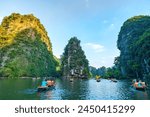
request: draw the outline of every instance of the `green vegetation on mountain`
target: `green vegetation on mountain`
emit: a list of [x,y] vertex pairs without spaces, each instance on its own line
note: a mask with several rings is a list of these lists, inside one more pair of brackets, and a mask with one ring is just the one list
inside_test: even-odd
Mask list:
[[103,77],[104,78],[105,77],[107,72],[107,68],[105,66],[99,67],[101,68],[97,68],[90,66],[89,65],[89,69],[92,77],[99,76]]
[[123,77],[132,78],[150,78],[150,16],[136,16],[127,20],[123,25],[119,34],[118,39],[117,45],[121,53],[120,54],[117,61],[117,67]]
[[0,26],[0,77],[41,77],[52,76],[56,74],[56,66],[58,66],[58,62],[57,61],[54,57],[52,51],[52,46],[49,37],[48,37],[44,27],[37,18],[32,15],[22,15],[14,13],[9,16],[4,18]]
[[[13,13],[9,16],[4,17],[4,18],[0,26],[0,39],[1,37],[0,44],[0,48],[7,45],[11,44],[11,43],[18,32],[19,32],[26,29],[32,28],[36,29],[36,31],[40,34],[41,38],[42,41],[46,44],[49,51],[52,51],[52,46],[50,40],[44,27],[40,22],[40,20],[35,17],[31,14],[27,15],[21,15],[18,13]],[[3,41],[4,40],[6,41]]]
[[102,67],[97,69],[93,67],[89,67],[88,61],[80,45],[80,41],[75,37],[71,38],[65,48],[63,54],[60,59],[54,56],[52,50],[52,45],[46,31],[44,27],[40,22],[41,21],[32,15],[33,14],[27,15],[21,15],[17,13],[14,13],[4,18],[0,26],[0,77],[39,77],[54,76],[58,76],[62,75],[65,77],[86,78],[90,76],[90,75],[94,77],[98,75],[105,78],[109,78],[113,77],[118,78],[150,78],[150,16],[136,16],[131,18],[124,22],[123,26],[122,26],[118,36],[117,46],[120,51],[120,56],[116,57],[114,63],[115,64],[112,68],[108,68]]
[[103,66],[99,68],[97,68],[90,66],[89,70],[90,68],[90,72],[92,76],[93,77],[100,76],[100,77],[108,79],[106,78],[114,78],[121,79],[120,72],[116,66],[110,67],[107,68]]
[[80,40],[79,40],[75,37],[74,37],[70,39],[64,50],[64,52],[61,58],[61,63],[62,73],[64,77],[70,77],[81,78],[85,78],[89,77],[89,73],[88,60],[87,60],[83,50],[82,49],[80,45]]

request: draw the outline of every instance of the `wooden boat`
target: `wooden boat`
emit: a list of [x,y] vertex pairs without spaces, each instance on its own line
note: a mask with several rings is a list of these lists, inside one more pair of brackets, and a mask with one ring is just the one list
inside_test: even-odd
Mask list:
[[99,82],[102,80],[98,79],[95,81]]
[[98,82],[102,81],[100,80],[100,76],[98,75],[97,74],[95,78],[97,79],[94,79]]
[[39,86],[38,88],[38,92],[45,91],[50,89],[54,87],[55,86],[55,82],[53,81],[47,81],[47,86],[42,87],[44,86]]
[[45,87],[39,86],[37,89],[38,92],[41,92],[53,89],[55,86],[54,85],[52,86],[47,86]]
[[39,86],[38,88],[38,92],[40,92],[48,90],[50,88],[48,86],[42,87],[44,86]]
[[73,82],[74,79],[72,78],[71,77],[70,82]]
[[142,91],[145,91],[147,89],[144,87],[136,87],[135,86],[136,90]]
[[146,87],[145,82],[141,82],[141,86],[138,86],[138,82],[135,82],[133,85],[133,87],[137,90],[141,91],[145,91],[146,89]]
[[115,79],[111,79],[112,82],[117,82],[117,80]]

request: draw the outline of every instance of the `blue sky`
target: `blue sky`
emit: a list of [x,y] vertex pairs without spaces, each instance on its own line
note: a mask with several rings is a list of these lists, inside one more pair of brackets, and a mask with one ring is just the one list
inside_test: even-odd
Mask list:
[[0,22],[4,16],[7,16],[14,12],[24,14],[34,14],[38,18],[39,18],[41,22],[45,27],[51,40],[53,48],[53,52],[58,58],[62,54],[67,43],[70,38],[75,36],[81,40],[81,46],[85,52],[86,56],[89,61],[90,65],[97,67],[105,66],[110,67],[113,65],[114,57],[119,56],[119,51],[117,48],[117,43],[118,34],[123,23],[125,21],[129,18],[138,15],[150,15],[150,0],[93,0],[3,0],[0,4]]

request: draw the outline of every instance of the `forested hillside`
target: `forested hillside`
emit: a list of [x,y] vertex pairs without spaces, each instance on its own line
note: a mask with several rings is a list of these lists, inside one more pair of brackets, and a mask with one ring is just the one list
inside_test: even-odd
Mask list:
[[46,31],[44,27],[40,22],[41,21],[32,15],[33,14],[27,15],[21,15],[17,13],[14,13],[4,18],[0,26],[0,77],[32,77],[51,76],[55,74],[56,72],[56,65],[58,65],[58,63],[54,58],[52,50],[52,45]]
[[118,38],[117,46],[121,53],[116,62],[120,71],[122,75],[123,76],[129,78],[150,78],[150,16],[136,16],[134,17],[133,17],[124,22],[123,26],[121,28]]

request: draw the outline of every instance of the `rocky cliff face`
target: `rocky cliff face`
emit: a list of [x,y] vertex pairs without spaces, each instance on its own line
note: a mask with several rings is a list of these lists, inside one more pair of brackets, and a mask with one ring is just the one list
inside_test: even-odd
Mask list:
[[64,50],[64,52],[61,59],[62,73],[64,77],[82,78],[87,78],[89,75],[89,73],[88,60],[87,60],[83,50],[82,49],[80,45],[80,40],[79,40],[75,37],[74,37],[70,39]]
[[[141,60],[141,55],[139,55],[139,51],[142,49],[142,45],[139,45],[137,44],[142,42],[139,42],[146,31],[150,29],[150,16],[136,16],[129,19],[125,22],[121,28],[118,38],[117,46],[121,53],[119,58],[120,66],[121,71],[123,76],[128,77],[143,77],[145,73],[146,74],[150,74],[145,71],[145,67],[146,66],[144,62],[144,56]],[[143,51],[143,57],[144,55],[144,49]],[[148,49],[145,49],[145,53],[147,50]],[[149,56],[150,58],[150,54],[146,56]],[[149,64],[147,59],[147,64]],[[143,40],[145,40],[144,38]],[[142,67],[143,65],[144,67]]]
[[52,46],[50,41],[45,30],[45,29],[38,19],[32,15],[22,15],[14,13],[9,16],[4,18],[0,26],[0,77],[19,77],[38,76],[36,77],[45,76],[50,76],[54,74],[56,69],[56,64],[57,64],[53,56],[52,50]]

